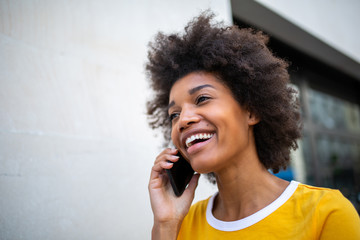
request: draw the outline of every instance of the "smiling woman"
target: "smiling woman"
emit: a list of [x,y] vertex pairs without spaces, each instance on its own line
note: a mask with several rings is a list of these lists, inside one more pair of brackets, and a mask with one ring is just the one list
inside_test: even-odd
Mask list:
[[[233,97],[230,89],[210,73],[202,72],[195,72],[189,74],[175,82],[170,92],[169,101],[174,103],[168,110],[170,116],[176,115],[172,119],[172,128],[171,137],[174,144],[187,160],[188,159],[193,169],[199,173],[204,173],[224,171],[224,167],[234,167],[229,164],[230,160],[238,163],[237,157],[239,154],[256,155],[255,142],[254,143],[253,131],[248,130],[259,121],[256,117],[245,111]],[[245,151],[253,151],[253,154],[247,153]]]
[[[290,150],[296,148],[301,129],[299,106],[293,89],[288,85],[289,79],[286,62],[274,56],[266,46],[268,38],[261,33],[250,29],[240,29],[212,22],[213,14],[205,12],[188,24],[183,35],[179,34],[165,35],[159,32],[154,43],[150,43],[149,61],[146,67],[155,96],[148,104],[149,123],[152,128],[162,128],[167,141],[171,139],[177,149],[165,149],[157,156],[152,169],[149,184],[149,190],[152,209],[154,214],[153,239],[310,239],[356,239],[360,237],[359,218],[351,203],[336,190],[313,187],[293,181],[289,183],[269,173],[285,169],[290,159]],[[183,194],[177,198],[172,191],[166,171],[179,163],[177,154],[181,154],[196,172]],[[214,195],[191,206],[199,174],[211,174],[216,181],[219,191]]]

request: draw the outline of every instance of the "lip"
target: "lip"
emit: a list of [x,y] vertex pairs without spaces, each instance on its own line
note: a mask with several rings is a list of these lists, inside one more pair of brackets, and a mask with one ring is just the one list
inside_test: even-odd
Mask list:
[[[190,131],[185,133],[181,136],[181,141],[182,145],[185,150],[188,150],[188,148],[185,143],[187,138],[193,136],[191,135],[202,134],[215,134],[215,131],[208,130],[202,129],[194,129]],[[209,141],[207,140],[205,141],[204,142],[204,143]],[[210,141],[213,137],[209,139]],[[189,148],[191,148],[190,146]]]
[[201,150],[204,146],[208,144],[212,141],[213,141],[214,137],[215,137],[215,133],[214,132],[213,136],[205,141],[201,142],[195,144],[190,146],[191,147],[186,148],[186,152],[190,155],[194,154]]

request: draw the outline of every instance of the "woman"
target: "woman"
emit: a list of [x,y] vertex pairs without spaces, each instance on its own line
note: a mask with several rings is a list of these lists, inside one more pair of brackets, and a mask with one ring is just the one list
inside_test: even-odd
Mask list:
[[[360,239],[360,220],[352,204],[336,190],[313,187],[293,181],[289,183],[273,175],[269,171],[277,172],[281,169],[285,169],[290,159],[290,149],[296,149],[301,130],[299,107],[295,91],[288,85],[289,79],[286,62],[274,56],[265,45],[269,39],[260,32],[235,27],[226,27],[212,22],[213,14],[205,12],[188,24],[183,35],[179,34],[166,35],[159,33],[154,42],[150,44],[149,61],[146,67],[155,94],[154,99],[148,102],[148,114],[152,128],[162,128],[166,139],[171,140],[177,149],[166,148],[158,155],[153,166],[149,183],[149,190],[152,209],[154,214],[153,239]],[[197,173],[206,174],[217,183],[218,193],[191,206],[198,180],[199,174],[193,176],[186,190],[180,197],[175,197],[164,169],[170,169],[179,158],[175,155],[180,151]]]

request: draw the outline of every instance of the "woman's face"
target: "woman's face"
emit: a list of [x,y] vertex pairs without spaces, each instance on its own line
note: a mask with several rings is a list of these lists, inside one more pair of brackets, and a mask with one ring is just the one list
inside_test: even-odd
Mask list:
[[231,90],[212,74],[201,72],[195,72],[189,74],[175,82],[170,92],[168,112],[172,123],[172,140],[175,145],[180,151],[190,162],[194,170],[200,173],[216,172],[228,167],[243,157],[250,153],[250,149],[254,147],[254,140],[251,126],[258,122],[256,118],[243,108],[239,104],[233,97]]

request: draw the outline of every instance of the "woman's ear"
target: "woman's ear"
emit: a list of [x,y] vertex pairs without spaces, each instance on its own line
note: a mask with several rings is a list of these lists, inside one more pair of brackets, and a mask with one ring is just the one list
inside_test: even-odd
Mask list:
[[248,114],[248,123],[250,126],[255,125],[260,122],[260,118],[259,118],[253,113],[249,111]]

